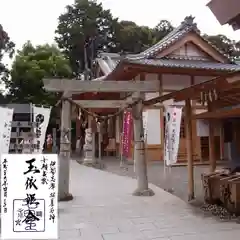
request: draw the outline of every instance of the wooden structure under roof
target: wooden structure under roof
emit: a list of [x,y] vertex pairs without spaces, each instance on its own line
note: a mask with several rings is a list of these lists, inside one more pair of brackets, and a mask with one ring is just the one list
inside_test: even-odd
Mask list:
[[[95,77],[100,81],[144,81],[149,82],[156,79],[159,83],[159,86],[155,92],[147,92],[145,95],[145,100],[151,99],[157,96],[161,97],[179,90],[190,87],[191,85],[200,84],[214,77],[225,79],[229,73],[233,73],[239,70],[240,66],[233,62],[217,48],[210,43],[207,39],[203,38],[191,16],[185,18],[181,24],[159,42],[139,54],[127,54],[101,53],[96,60]],[[148,132],[147,157],[150,160],[163,160],[164,132],[164,106],[175,104],[175,102],[166,98],[166,101],[160,104],[150,100],[148,106],[144,109],[151,115]],[[84,104],[87,101],[91,101],[91,110],[100,114],[104,114],[117,111],[118,105],[114,108],[109,108],[110,104],[104,108],[93,108],[94,104],[98,105],[101,100],[115,101],[126,97],[126,93],[113,92],[109,93],[100,91],[83,93],[78,93],[82,90],[76,87],[72,92],[72,99]],[[195,146],[193,154],[196,160],[208,159],[209,155],[203,156],[202,148],[208,149],[208,143],[207,138],[203,139],[197,135],[196,126],[196,120],[192,125],[193,138]],[[185,160],[187,155],[187,150],[186,145],[187,141],[184,120],[185,122],[184,114],[181,129],[181,134],[180,147],[178,159]],[[207,106],[202,106],[195,101],[193,109],[194,112],[204,111]],[[119,124],[120,131],[116,131],[114,137],[119,140],[119,134],[121,130],[121,124]],[[56,81],[52,87],[59,88],[59,82]],[[77,132],[79,128],[77,119]],[[179,104],[184,107],[184,103]],[[121,120],[117,120],[115,125]],[[215,145],[219,145],[216,141]],[[154,140],[152,136],[155,136]]]
[[[168,94],[195,84],[201,83],[214,77],[220,77],[224,79],[229,73],[237,71],[240,67],[209,42],[208,40],[202,37],[199,30],[194,22],[192,16],[185,18],[181,24],[159,42],[139,54],[127,54],[105,53],[100,53],[97,59],[96,77],[101,77],[107,81],[111,80],[122,81],[122,80],[129,81],[133,80],[138,81],[149,81],[155,79],[159,80],[160,86],[158,90],[154,93],[145,93],[146,100],[147,99]],[[160,127],[160,142],[147,144],[147,151],[148,159],[153,160],[158,160],[163,159],[164,117],[164,105],[175,103],[171,100],[166,101],[161,104],[156,104],[150,101],[146,110],[159,111],[160,118],[151,124]],[[196,131],[196,120],[193,124],[193,137],[195,141],[194,158],[197,160],[207,159],[208,155],[203,154],[202,148],[208,148],[208,143],[207,139],[198,137]],[[179,160],[186,160],[186,143],[184,117],[183,118],[181,130],[181,135],[179,156]],[[195,104],[193,108],[194,112],[202,111],[207,107]],[[105,98],[105,93],[98,93],[102,98]]]
[[[174,99],[174,101],[185,101],[185,108],[187,148],[188,176],[189,201],[194,197],[194,178],[193,163],[194,141],[191,128],[192,124],[195,119],[204,119],[209,121],[209,149],[210,153],[209,157],[210,163],[210,172],[214,172],[216,168],[216,157],[214,137],[214,129],[218,127],[222,128],[222,124],[225,119],[240,118],[240,70],[230,74],[225,78],[220,77],[198,84],[192,86],[166,95],[155,98],[145,102],[146,105],[158,102],[162,102],[168,99]],[[196,101],[202,101],[202,96],[206,96],[206,100],[205,104],[208,110],[206,110],[202,113],[198,114],[193,114],[191,102]],[[227,129],[227,131],[235,131],[240,133],[239,124],[237,124],[234,129]],[[210,95],[214,90],[216,94],[215,97],[210,98]]]
[[[240,71],[240,66],[231,60],[204,38],[201,35],[199,30],[194,22],[192,17],[186,17],[180,25],[158,43],[146,50],[138,54],[130,55],[125,55],[102,53],[96,60],[98,64],[96,68],[96,79],[102,83],[102,89],[93,82],[87,93],[81,93],[81,86],[87,90],[86,84],[76,80],[71,81],[71,84],[66,83],[67,88],[57,80],[45,81],[45,89],[52,91],[70,91],[74,101],[89,101],[97,106],[100,100],[105,100],[114,101],[125,97],[116,90],[112,91],[106,92],[106,88],[109,89],[107,82],[114,81],[126,86],[126,83],[143,81],[151,86],[156,79],[159,83],[156,92],[141,91],[146,92],[145,97],[146,111],[155,111],[156,115],[150,117],[152,129],[147,129],[149,137],[155,136],[156,144],[147,140],[146,153],[149,160],[163,160],[164,134],[164,106],[177,104],[184,107],[183,119],[181,128],[179,154],[178,158],[187,159],[189,168],[189,199],[192,199],[194,195],[193,186],[193,159],[202,159],[201,146],[201,138],[197,136],[196,125],[196,120],[191,116],[205,111],[208,106],[210,111],[214,110],[214,104],[203,105],[199,104],[197,100],[201,98],[201,93],[207,93],[211,90],[216,90],[218,95],[217,103],[219,107],[228,106],[233,103],[221,98],[222,91],[231,91],[238,86],[238,76],[234,79],[232,75]],[[207,139],[209,143],[209,153],[208,157],[211,161],[211,170],[214,170],[216,157],[214,148],[217,144],[215,141],[213,130],[213,124],[210,124],[209,131],[210,135]],[[117,111],[117,108],[94,108],[92,104],[92,111],[97,111],[104,115],[107,111]],[[115,138],[120,133],[116,131]],[[136,86],[136,92],[139,90]],[[214,80],[206,81],[214,78]]]

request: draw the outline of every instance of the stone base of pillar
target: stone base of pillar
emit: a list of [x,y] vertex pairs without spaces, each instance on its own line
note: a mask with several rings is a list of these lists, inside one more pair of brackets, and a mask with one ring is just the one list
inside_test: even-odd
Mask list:
[[59,170],[58,195],[58,201],[70,201],[74,198],[73,197],[71,193],[69,193],[69,183],[70,165],[70,155],[69,151],[63,152],[63,148],[62,151],[59,155]]
[[135,190],[132,195],[135,196],[154,196],[155,194],[153,190],[149,188],[145,190],[137,189]]
[[92,150],[89,150],[89,146],[86,146],[86,143],[84,146],[84,155],[85,155],[83,160],[83,164],[86,165],[91,164],[95,164],[96,162],[94,154]]
[[164,188],[164,191],[168,192],[172,194],[174,193],[174,189],[172,188]]
[[189,194],[188,197],[188,202],[192,202],[191,201],[195,200],[194,194]]
[[69,201],[73,200],[73,195],[70,193],[69,193],[64,196],[58,196],[58,201]]

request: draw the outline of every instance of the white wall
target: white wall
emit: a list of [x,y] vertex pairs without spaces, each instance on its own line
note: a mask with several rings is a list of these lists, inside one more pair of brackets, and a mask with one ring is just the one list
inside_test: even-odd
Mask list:
[[160,122],[161,120],[160,113],[160,109],[147,109],[143,115],[146,120],[144,125],[146,126],[146,135],[147,141],[146,141],[148,145],[161,144],[161,126]]

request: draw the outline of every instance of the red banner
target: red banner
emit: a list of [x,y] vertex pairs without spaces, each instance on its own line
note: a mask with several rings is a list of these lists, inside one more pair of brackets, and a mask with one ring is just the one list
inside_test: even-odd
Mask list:
[[126,111],[124,112],[123,123],[123,128],[122,145],[122,155],[127,158],[129,158],[131,153],[131,149],[132,131],[133,123],[132,119],[132,115],[130,111]]

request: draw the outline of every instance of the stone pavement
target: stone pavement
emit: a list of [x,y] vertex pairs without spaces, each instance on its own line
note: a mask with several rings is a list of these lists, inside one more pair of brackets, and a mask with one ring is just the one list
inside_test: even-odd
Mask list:
[[240,232],[240,225],[235,223],[219,222],[212,218],[206,217],[196,214],[190,206],[178,198],[166,192],[155,186],[151,185],[151,188],[155,191],[156,195],[152,197],[133,197],[131,194],[136,187],[136,180],[126,177],[116,175],[99,170],[83,166],[72,160],[71,163],[71,180],[70,184],[71,192],[74,196],[74,200],[70,202],[61,202],[59,208],[60,219],[59,220],[59,239],[62,240],[160,240],[197,240],[201,239],[221,240],[229,238],[239,238]]

